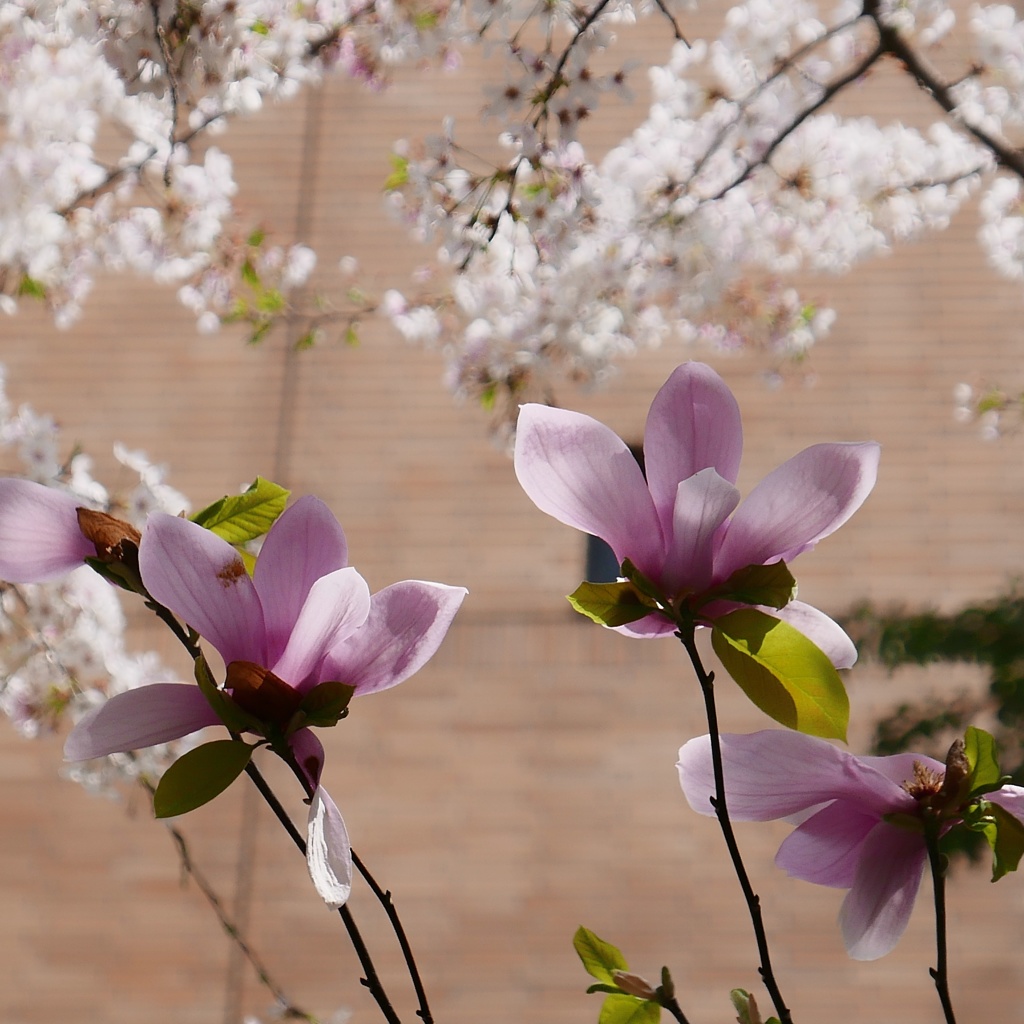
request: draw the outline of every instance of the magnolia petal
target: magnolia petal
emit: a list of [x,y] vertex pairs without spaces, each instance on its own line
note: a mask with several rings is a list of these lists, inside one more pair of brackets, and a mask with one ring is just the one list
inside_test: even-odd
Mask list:
[[913,753],[900,753],[892,755],[878,756],[862,755],[857,758],[860,762],[873,768],[901,787],[904,782],[912,781],[915,776],[914,764],[920,764],[942,776],[945,772],[945,764],[929,756]]
[[253,580],[263,611],[267,643],[267,659],[271,664],[278,659],[286,646],[291,630],[313,585],[319,579],[347,565],[347,543],[341,526],[326,504],[314,496],[304,496],[286,509],[269,530],[256,563]]
[[[731,818],[758,821],[781,819],[835,799],[845,799],[876,816],[913,806],[913,800],[900,786],[857,758],[823,740],[791,731],[767,730],[751,734],[722,734],[721,739],[726,796]],[[677,766],[683,791],[692,808],[702,814],[714,814],[710,801],[715,792],[709,736],[693,738],[681,748]]]
[[624,625],[611,628],[615,631],[632,638],[643,639],[651,639],[674,635],[678,628],[676,624],[672,622],[663,615],[656,613]]
[[64,758],[69,761],[80,761],[143,748],[175,740],[205,727],[222,723],[196,685],[177,683],[152,683],[116,695],[82,718],[67,737],[64,748]]
[[0,579],[14,583],[44,582],[64,575],[83,564],[85,558],[96,554],[95,546],[83,536],[79,527],[76,510],[83,504],[81,500],[67,493],[31,481],[4,477],[0,482]]
[[876,443],[822,444],[809,447],[778,467],[762,480],[741,504],[729,523],[716,559],[716,575],[723,580],[737,569],[780,559],[789,560],[839,528],[861,505],[874,486],[880,450]]
[[292,629],[285,650],[272,669],[275,675],[299,688],[305,683],[312,685],[322,680],[318,670],[332,647],[344,640],[365,622],[370,608],[369,589],[364,579],[354,568],[348,567],[335,571],[315,581]]
[[735,483],[742,453],[742,427],[738,404],[722,378],[707,365],[689,361],[676,368],[655,397],[647,418],[644,441],[645,465],[649,487],[663,526],[669,527],[676,499],[677,485],[702,470],[712,468],[729,483]]
[[305,776],[310,788],[314,791],[318,786],[325,759],[325,753],[321,742],[312,730],[307,727],[296,731],[288,740],[289,745],[297,763]]
[[846,669],[852,667],[858,656],[856,646],[840,625],[818,609],[801,601],[793,601],[781,609],[764,608],[765,612],[786,621],[802,633],[822,650],[837,669]]
[[905,930],[913,908],[927,856],[923,838],[920,834],[895,827],[885,822],[880,822],[863,843],[855,880],[841,907],[839,922],[845,946],[850,957],[857,960],[872,960],[882,957],[892,950]]
[[209,530],[187,520],[161,513],[154,513],[149,517],[140,547],[139,559],[142,578],[149,593],[159,602],[181,618],[214,646],[227,664],[235,660],[246,660],[265,665],[263,617],[257,593],[240,557],[232,546]]
[[683,588],[697,592],[705,590],[711,583],[715,533],[739,503],[739,491],[712,468],[706,468],[679,482],[676,489],[670,529],[670,541],[661,580],[669,594],[675,594]]
[[356,687],[356,695],[368,694],[397,685],[418,671],[435,653],[445,636],[467,592],[464,588],[419,581],[402,581],[372,595],[367,621],[355,632],[329,652],[322,674],[326,678],[336,679]]
[[790,834],[780,847],[775,860],[776,865],[790,875],[811,883],[840,888],[849,888],[854,884],[861,849],[866,838],[879,821],[878,815],[867,812],[845,800],[837,800],[812,815]]
[[1000,790],[986,795],[985,799],[999,805],[1019,820],[1024,822],[1024,788],[1013,785],[1004,785]]
[[351,892],[352,876],[352,860],[350,842],[344,822],[334,802],[321,786],[314,792],[310,805],[307,832],[307,862],[310,875],[317,892],[332,909],[337,909],[346,903]]
[[600,537],[609,544],[620,562],[628,557],[646,574],[657,575],[662,564],[662,531],[642,471],[626,445],[612,430],[587,415],[528,403],[520,409],[515,446],[515,473],[525,492],[541,510],[569,526]]

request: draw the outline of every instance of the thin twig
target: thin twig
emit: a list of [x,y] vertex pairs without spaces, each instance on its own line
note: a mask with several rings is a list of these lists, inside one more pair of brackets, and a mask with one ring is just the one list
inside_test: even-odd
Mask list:
[[[371,956],[352,915],[347,905],[342,905],[338,910],[364,973],[361,983],[369,990],[389,1024],[401,1024],[401,1019],[393,1007],[381,982]],[[255,765],[251,761],[245,770],[300,852],[306,856],[306,843],[277,797]]]
[[422,1019],[425,1024],[433,1024],[433,1018],[429,1006],[427,997],[412,949],[397,911],[394,905],[391,892],[381,888],[356,852],[351,850],[353,862],[381,904],[391,923],[406,962],[419,1005],[416,1015]]
[[[933,98],[945,112],[955,116],[957,104],[952,94],[951,86],[941,81],[896,29],[884,22],[879,11],[879,0],[864,0],[864,13],[875,22],[884,51],[897,58],[921,89]],[[991,152],[999,165],[1024,179],[1024,153],[1008,145],[980,127],[962,118],[957,118],[956,123]]]
[[279,984],[274,981],[265,965],[245,939],[241,930],[227,914],[220,899],[208,881],[195,864],[184,836],[175,826],[164,823],[177,848],[182,869],[192,879],[215,913],[223,929],[252,967],[258,979],[269,991],[279,1005],[281,1014],[287,1019],[301,1020],[316,1024],[317,1018],[300,1008],[291,1001]]
[[774,138],[758,160],[752,161],[728,184],[721,189],[712,197],[712,201],[721,199],[730,191],[749,178],[754,171],[767,164],[778,147],[809,117],[832,100],[841,90],[859,79],[888,51],[880,41],[876,48],[858,64],[830,82],[823,90],[821,96],[798,113]]
[[767,937],[764,926],[759,897],[754,891],[745,868],[732,827],[727,807],[720,737],[714,693],[714,674],[705,670],[696,647],[694,629],[682,628],[675,634],[681,641],[689,656],[702,690],[710,736],[715,793],[711,801],[748,908],[760,959],[759,973],[779,1016],[780,1024],[792,1024],[791,1014],[782,996],[772,968]]
[[169,150],[168,157],[164,170],[163,178],[165,186],[170,187],[171,183],[170,167],[174,149],[178,117],[179,102],[176,77],[171,64],[171,55],[167,44],[165,31],[159,20],[159,0],[150,0],[150,4],[154,26],[154,31],[160,51],[165,73],[167,77],[171,103],[171,121],[169,137]]

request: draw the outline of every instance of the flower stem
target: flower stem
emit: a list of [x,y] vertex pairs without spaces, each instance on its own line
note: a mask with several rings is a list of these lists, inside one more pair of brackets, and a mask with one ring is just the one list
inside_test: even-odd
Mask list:
[[728,812],[725,789],[722,753],[714,691],[714,674],[704,669],[695,641],[695,630],[691,627],[680,629],[676,634],[686,650],[698,679],[703,695],[710,738],[715,794],[711,801],[748,908],[760,959],[759,973],[773,1003],[781,1024],[792,1024],[791,1014],[783,998],[773,971],[767,937],[764,926],[759,897],[754,891],[743,863]]
[[946,1024],[956,1024],[948,986],[947,948],[946,937],[945,881],[948,859],[939,849],[939,838],[937,828],[927,828],[925,837],[932,879],[936,922],[936,967],[928,970],[934,982]]
[[415,959],[413,952],[389,890],[383,890],[369,871],[360,857],[352,850],[353,862],[381,904],[390,921],[403,954],[419,1005],[416,1015],[426,1024],[433,1024],[433,1018],[429,1006],[426,993]]
[[[338,910],[364,973],[361,983],[369,990],[389,1024],[401,1024],[401,1019],[393,1007],[381,982],[372,959],[349,908],[344,904]],[[245,770],[300,852],[306,856],[306,843],[277,797],[255,765],[251,761]]]

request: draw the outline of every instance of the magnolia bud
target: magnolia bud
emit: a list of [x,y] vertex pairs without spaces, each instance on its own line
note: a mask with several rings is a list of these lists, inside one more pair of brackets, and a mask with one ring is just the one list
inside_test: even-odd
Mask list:
[[614,969],[612,973],[616,985],[624,992],[642,999],[653,1001],[657,1001],[658,997],[656,991],[647,980],[640,976],[629,972]]

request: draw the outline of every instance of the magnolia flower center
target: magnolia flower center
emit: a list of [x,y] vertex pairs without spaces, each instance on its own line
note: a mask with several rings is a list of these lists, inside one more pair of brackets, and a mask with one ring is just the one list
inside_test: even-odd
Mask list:
[[944,774],[930,768],[915,760],[913,767],[913,777],[903,782],[901,786],[911,797],[920,802],[925,801],[941,792],[944,780]]
[[236,704],[243,710],[265,724],[285,730],[298,710],[303,696],[295,689],[268,670],[254,663],[246,661],[233,661],[227,667],[225,684]]

